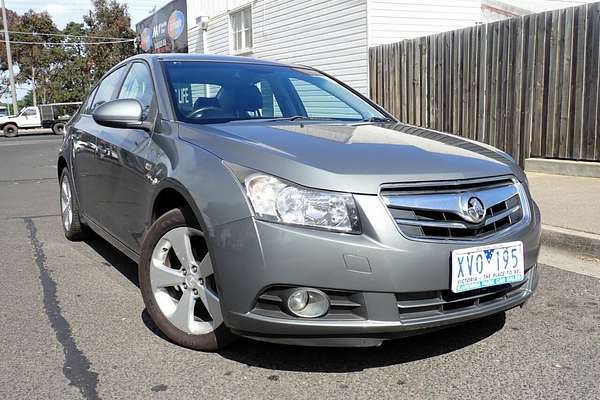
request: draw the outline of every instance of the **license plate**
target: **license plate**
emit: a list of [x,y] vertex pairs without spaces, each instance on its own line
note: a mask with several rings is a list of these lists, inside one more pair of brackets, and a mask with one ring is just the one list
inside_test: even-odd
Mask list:
[[484,246],[456,250],[452,251],[451,280],[451,291],[457,293],[524,280],[524,266],[523,243],[517,240],[516,242],[502,243]]

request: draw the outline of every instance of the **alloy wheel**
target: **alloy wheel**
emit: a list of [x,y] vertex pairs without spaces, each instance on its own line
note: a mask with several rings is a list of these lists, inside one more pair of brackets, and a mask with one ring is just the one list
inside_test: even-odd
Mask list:
[[70,230],[73,218],[72,199],[72,194],[68,178],[65,175],[61,184],[61,195],[60,199],[61,205],[61,212],[63,224],[66,231]]
[[157,243],[153,251],[150,266],[150,281],[153,295],[162,313],[176,328],[189,334],[198,335],[209,333],[215,330],[222,322],[222,315],[218,296],[216,290],[213,267],[203,234],[200,230],[187,227],[178,227],[167,232]]

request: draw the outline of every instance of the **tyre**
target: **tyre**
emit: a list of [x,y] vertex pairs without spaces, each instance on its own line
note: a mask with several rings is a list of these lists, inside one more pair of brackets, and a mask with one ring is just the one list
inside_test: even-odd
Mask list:
[[91,233],[88,227],[81,223],[78,205],[74,197],[70,177],[67,168],[64,168],[61,174],[60,181],[60,195],[61,217],[64,233],[66,238],[72,241],[78,241],[83,240],[89,237]]
[[54,134],[59,135],[64,135],[65,129],[65,124],[63,123],[54,123],[56,124],[52,125],[52,130]]
[[18,136],[18,127],[14,124],[11,123],[4,126],[3,131],[5,137],[14,137]]
[[199,228],[190,212],[180,209],[174,209],[161,216],[151,227],[144,240],[139,265],[139,279],[142,296],[148,312],[157,327],[172,341],[182,346],[198,350],[213,351],[223,348],[236,338],[224,324],[213,266],[204,234]]

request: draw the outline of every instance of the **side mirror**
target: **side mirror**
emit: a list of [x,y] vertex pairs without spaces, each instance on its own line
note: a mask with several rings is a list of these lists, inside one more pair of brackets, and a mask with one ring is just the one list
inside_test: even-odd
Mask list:
[[134,128],[150,130],[149,124],[144,121],[142,116],[143,112],[141,103],[135,99],[117,99],[101,104],[93,113],[93,119],[100,125],[116,128]]

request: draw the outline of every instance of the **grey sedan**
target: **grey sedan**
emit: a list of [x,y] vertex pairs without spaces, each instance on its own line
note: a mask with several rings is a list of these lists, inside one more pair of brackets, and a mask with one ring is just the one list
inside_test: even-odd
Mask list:
[[436,131],[402,124],[376,104],[334,78],[311,68],[238,57],[163,54],[135,56],[118,64],[105,75],[70,122],[57,160],[63,228],[67,239],[83,240],[94,231],[138,263],[140,289],[149,314],[160,330],[174,342],[195,349],[218,350],[239,336],[280,343],[332,346],[374,346],[391,339],[424,332],[505,311],[526,302],[536,289],[541,216],[529,193],[526,177],[510,156],[487,145]]

